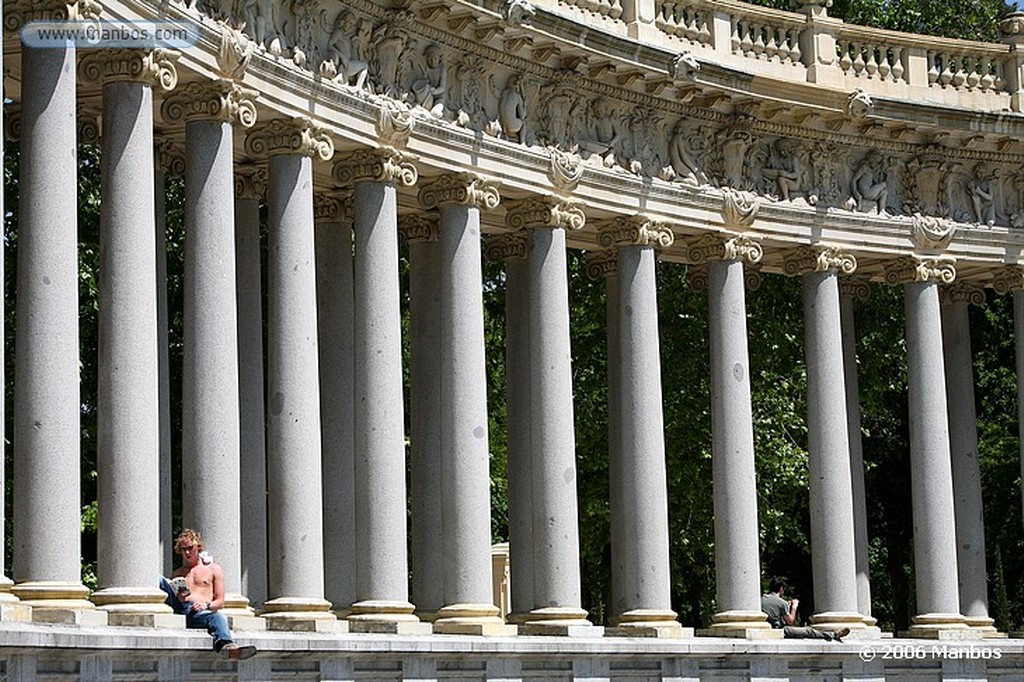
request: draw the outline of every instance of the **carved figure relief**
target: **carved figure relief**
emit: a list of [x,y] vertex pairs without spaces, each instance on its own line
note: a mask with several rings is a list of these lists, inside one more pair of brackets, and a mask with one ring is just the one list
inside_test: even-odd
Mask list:
[[660,126],[660,117],[654,110],[639,105],[627,115],[625,128],[626,134],[622,152],[624,167],[634,174],[652,176],[659,175],[664,165],[660,159],[654,133]]
[[745,190],[749,189],[745,175],[746,157],[748,149],[754,139],[752,135],[745,131],[732,129],[724,131],[720,139],[719,148],[721,152],[721,184],[738,190]]
[[918,212],[922,214],[944,216],[948,213],[948,206],[945,200],[947,174],[949,167],[934,150],[930,150],[910,160],[907,164],[906,179],[909,184],[907,194],[908,200],[903,209],[908,213]]
[[353,42],[360,22],[351,11],[342,10],[335,19],[328,42],[325,57],[318,68],[323,77],[345,85],[351,85],[360,90],[364,89],[369,64],[357,54]]
[[437,44],[430,44],[424,51],[424,60],[419,69],[419,76],[413,81],[410,91],[411,103],[427,110],[434,116],[440,118],[444,117],[445,99],[447,88],[448,68],[442,49]]
[[708,185],[708,178],[696,161],[705,149],[700,136],[695,129],[691,130],[686,119],[681,119],[674,127],[669,145],[670,166],[674,173],[673,177],[687,183],[698,185]]
[[498,120],[501,132],[505,138],[517,142],[523,142],[522,136],[527,114],[526,101],[521,89],[521,75],[514,73],[508,77],[504,88],[498,97]]
[[[774,182],[777,193],[781,200],[788,201],[805,196],[803,190],[807,185],[807,176],[810,165],[809,156],[797,141],[783,138],[779,138],[772,144],[766,167],[761,169],[764,177]],[[817,202],[817,197],[812,193],[806,195],[807,202],[813,204]]]
[[847,208],[852,211],[873,212],[881,215],[887,213],[888,186],[884,158],[876,150],[869,150],[855,171],[851,179],[850,186],[851,197],[847,204]]
[[483,72],[482,60],[478,56],[466,54],[455,68],[454,74],[459,93],[455,101],[461,103],[456,119],[457,124],[477,130],[483,130],[487,123],[487,117],[481,94],[482,90],[481,80]]
[[381,94],[395,98],[400,98],[399,65],[408,40],[408,35],[405,30],[394,25],[390,22],[385,22],[377,27],[373,34],[371,46],[375,53],[370,65],[371,74],[375,85],[374,90],[377,94]]
[[620,140],[620,135],[614,118],[612,105],[610,101],[603,97],[598,97],[590,101],[586,134],[581,137],[579,144],[585,158],[592,155],[599,157],[604,167],[612,167],[615,162],[615,148]]
[[569,80],[562,80],[554,83],[551,89],[552,94],[545,99],[543,122],[546,130],[545,141],[550,145],[568,152],[574,152],[578,150],[579,123],[583,116],[584,102],[578,94],[578,88]]

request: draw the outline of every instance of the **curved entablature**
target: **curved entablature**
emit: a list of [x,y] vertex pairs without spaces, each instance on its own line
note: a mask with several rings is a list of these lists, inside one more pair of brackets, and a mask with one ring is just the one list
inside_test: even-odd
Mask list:
[[[580,203],[591,222],[632,214],[670,225],[677,238],[661,257],[687,263],[687,242],[709,232],[755,234],[764,246],[764,270],[782,272],[787,249],[816,243],[856,251],[860,273],[883,280],[886,263],[910,254],[956,258],[958,276],[989,285],[1004,263],[1015,263],[1024,244],[1024,116],[1018,113],[1024,61],[1012,47],[1020,35],[1021,15],[1003,21],[1007,45],[940,39],[850,26],[829,17],[822,2],[807,2],[801,12],[780,12],[729,0],[540,0],[427,0],[380,5],[368,0],[325,0],[170,3],[124,0],[102,3],[102,19],[193,19],[201,26],[198,46],[183,51],[177,66],[181,88],[191,81],[233,79],[258,92],[259,122],[304,115],[332,136],[340,153],[367,146],[401,148],[426,181],[442,173],[468,171],[499,181],[503,199],[550,195]],[[569,237],[573,247],[597,248],[597,231],[589,226]],[[503,206],[483,218],[488,231],[503,231]],[[318,185],[335,187],[328,163],[315,170]],[[28,0],[4,8],[9,31]],[[163,121],[159,132],[171,138],[182,135],[179,122]],[[81,106],[87,112],[100,91],[84,85]],[[403,206],[418,209],[413,187],[401,194]],[[12,58],[10,93],[17,99],[17,65]],[[253,161],[239,142],[236,159]],[[751,219],[736,219],[739,204]],[[15,110],[8,128],[18,128]]]

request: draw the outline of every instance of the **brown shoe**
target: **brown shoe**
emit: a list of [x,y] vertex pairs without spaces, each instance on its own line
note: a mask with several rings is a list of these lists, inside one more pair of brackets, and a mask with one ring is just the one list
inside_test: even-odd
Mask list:
[[832,637],[833,641],[842,642],[842,639],[850,634],[850,629],[846,627],[840,629],[833,632]]
[[245,660],[252,657],[256,652],[256,647],[250,645],[244,646],[240,646],[234,643],[229,643],[221,647],[220,654],[230,660],[236,661]]

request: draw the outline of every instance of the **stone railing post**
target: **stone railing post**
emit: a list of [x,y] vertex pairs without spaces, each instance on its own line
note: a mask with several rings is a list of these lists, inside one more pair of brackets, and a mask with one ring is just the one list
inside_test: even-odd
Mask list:
[[808,70],[807,77],[808,82],[830,85],[841,85],[843,75],[837,64],[836,38],[838,31],[843,22],[839,19],[828,17],[827,8],[832,5],[832,0],[802,0],[798,11],[807,16],[807,27],[801,32],[800,47],[804,63]]
[[1013,111],[1018,112],[1022,110],[1022,100],[1024,100],[1024,12],[1013,12],[1000,21],[999,28],[1005,42],[1011,46],[1010,53],[1010,59],[1007,64],[1004,73],[1007,83],[1006,87],[1010,97],[1010,106]]

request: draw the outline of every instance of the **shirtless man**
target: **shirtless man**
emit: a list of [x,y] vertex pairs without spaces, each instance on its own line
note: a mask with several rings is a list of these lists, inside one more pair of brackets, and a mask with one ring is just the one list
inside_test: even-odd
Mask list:
[[175,570],[171,580],[161,577],[160,586],[168,595],[165,603],[172,607],[175,612],[186,616],[186,625],[190,628],[205,628],[212,637],[214,650],[230,660],[243,660],[255,655],[255,646],[238,646],[233,641],[226,616],[219,612],[224,606],[225,590],[223,568],[204,553],[205,545],[198,531],[191,529],[183,529],[175,541],[175,550],[182,555],[183,565]]

